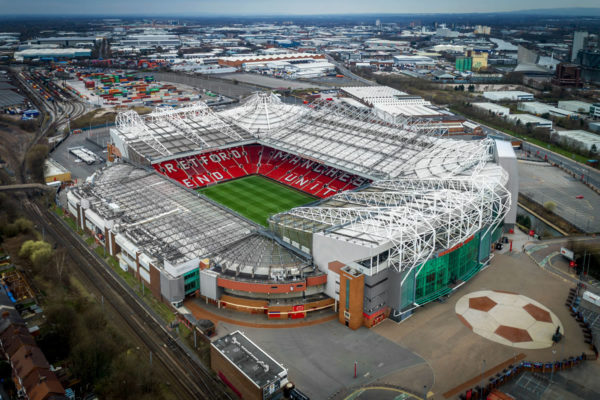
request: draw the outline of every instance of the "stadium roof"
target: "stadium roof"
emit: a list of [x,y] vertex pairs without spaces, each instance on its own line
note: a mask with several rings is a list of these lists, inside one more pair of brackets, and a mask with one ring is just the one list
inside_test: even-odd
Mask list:
[[305,113],[308,109],[290,105],[282,104],[278,97],[270,93],[260,92],[248,98],[243,102],[242,106],[226,110],[220,113],[221,117],[230,122],[243,128],[258,137],[269,137],[271,132],[282,128],[289,121],[297,117],[297,114]]
[[204,103],[199,102],[177,109],[158,109],[143,119],[133,110],[118,114],[116,121],[120,141],[125,142],[126,147],[143,158],[149,160],[177,155],[187,152],[215,148],[229,143],[242,141],[253,138],[251,134],[243,129],[231,124],[227,124]]
[[205,257],[219,251],[251,234],[256,229],[254,225],[244,219],[217,205],[200,195],[187,190],[156,173],[147,171],[127,164],[116,164],[98,171],[89,183],[77,187],[72,191],[81,198],[89,201],[91,210],[106,220],[111,220],[113,225],[112,229],[127,237],[148,255],[160,262],[167,261],[173,265],[182,263],[197,257]]
[[[492,139],[466,141],[434,137],[425,121],[403,120],[392,125],[377,118],[370,109],[359,109],[344,103],[323,101],[312,103],[310,107],[285,105],[275,96],[256,94],[241,106],[216,114],[203,105],[153,114],[143,120],[133,112],[119,115],[113,135],[141,151],[146,149],[150,155],[162,154],[160,145],[164,147],[172,159],[180,152],[199,151],[207,147],[229,145],[246,141],[261,143],[370,178],[375,181],[367,190],[340,193],[312,207],[299,207],[271,217],[271,227],[280,232],[289,229],[321,234],[374,247],[385,245],[390,249],[389,264],[400,272],[420,266],[437,251],[463,243],[480,230],[490,230],[503,219],[511,204],[510,194],[504,187],[508,179],[506,172],[493,161],[495,146]],[[219,262],[226,271],[256,275],[266,264],[247,253],[238,256],[238,250],[251,247],[247,242],[237,244],[230,240],[221,250],[229,258]],[[268,249],[275,243],[261,238],[252,238],[258,248]],[[295,258],[283,253],[275,256],[284,265]],[[170,126],[170,137],[157,133],[158,127]],[[175,135],[180,146],[176,147],[172,142]],[[202,138],[207,145],[197,141]]]
[[[310,232],[318,232],[337,239],[355,242],[359,241],[367,246],[376,247],[387,243],[391,244],[389,259],[390,265],[399,271],[410,270],[421,265],[438,251],[450,248],[464,242],[481,229],[491,229],[503,219],[511,204],[510,193],[504,188],[509,176],[500,166],[486,165],[485,157],[480,157],[472,175],[441,178],[405,178],[377,181],[365,190],[355,192],[349,191],[340,193],[314,207],[299,207],[272,217],[272,222],[283,227]],[[372,271],[367,270],[363,273],[371,275]],[[486,151],[482,148],[479,155]],[[493,144],[486,140],[488,145]]]
[[436,127],[427,128],[427,123],[419,122],[419,129],[410,129],[409,124],[417,122],[408,120],[393,124],[381,121],[368,109],[358,109],[346,103],[322,101],[310,105],[311,107],[284,104],[277,96],[256,93],[240,106],[216,114],[202,102],[178,109],[156,111],[142,118],[132,110],[118,115],[116,129],[110,130],[114,140],[124,156],[133,159],[140,158],[149,162],[157,162],[228,145],[232,146],[252,142],[257,142],[327,164],[343,170],[370,178],[395,177],[422,151],[436,146],[438,139],[432,137]]

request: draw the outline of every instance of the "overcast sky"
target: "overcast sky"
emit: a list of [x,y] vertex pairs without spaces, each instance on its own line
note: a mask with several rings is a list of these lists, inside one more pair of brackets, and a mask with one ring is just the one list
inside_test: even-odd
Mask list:
[[201,16],[206,14],[215,15],[292,15],[305,14],[402,13],[460,13],[506,11],[543,8],[578,7],[598,7],[600,3],[596,0],[432,0],[421,1],[409,0],[240,0],[0,0],[0,7],[3,15],[19,14],[23,15],[68,14],[106,15],[110,14],[125,15],[172,15]]

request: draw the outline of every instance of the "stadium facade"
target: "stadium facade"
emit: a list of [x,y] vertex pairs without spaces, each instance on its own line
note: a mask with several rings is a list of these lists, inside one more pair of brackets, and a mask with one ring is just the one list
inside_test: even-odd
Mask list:
[[[410,315],[416,307],[452,292],[490,262],[492,245],[500,238],[503,226],[514,224],[516,209],[510,198],[517,196],[516,160],[510,144],[491,140],[457,140],[438,136],[435,129],[426,130],[427,122],[407,119],[393,124],[379,119],[369,109],[355,108],[345,103],[323,101],[301,106],[285,104],[272,94],[256,93],[238,106],[217,113],[202,103],[178,109],[158,110],[142,118],[132,110],[118,115],[116,127],[111,130],[112,151],[125,160],[100,170],[84,184],[68,190],[68,209],[76,218],[80,226],[93,232],[125,269],[144,282],[158,298],[177,306],[188,296],[199,296],[215,305],[256,313],[265,313],[271,318],[301,318],[311,311],[331,307],[338,310],[340,321],[355,329],[363,325],[372,326],[388,316],[400,320]],[[268,230],[198,193],[194,189],[249,175],[261,175],[317,197],[318,201],[271,216]]]

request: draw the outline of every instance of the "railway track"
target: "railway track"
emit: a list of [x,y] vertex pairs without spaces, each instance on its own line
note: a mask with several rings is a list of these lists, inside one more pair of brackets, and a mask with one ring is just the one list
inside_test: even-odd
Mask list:
[[152,359],[159,363],[164,377],[174,384],[170,386],[178,399],[231,399],[222,383],[214,377],[207,367],[195,361],[181,343],[179,338],[174,338],[158,319],[152,315],[129,288],[124,286],[99,256],[89,248],[81,238],[75,235],[63,221],[52,213],[27,200],[24,204],[25,211],[36,221],[43,226],[46,232],[55,239],[57,243],[66,249],[77,265],[76,272],[85,282],[103,296],[104,305],[110,306],[139,342],[143,343],[152,354]]

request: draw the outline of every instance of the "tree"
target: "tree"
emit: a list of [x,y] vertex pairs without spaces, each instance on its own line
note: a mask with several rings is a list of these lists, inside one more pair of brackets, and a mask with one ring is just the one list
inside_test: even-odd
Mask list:
[[19,252],[19,257],[26,258],[31,258],[35,252],[48,249],[51,250],[51,247],[49,243],[42,241],[38,241],[28,240],[23,243]]
[[153,368],[147,362],[139,353],[132,352],[128,352],[120,355],[112,362],[110,375],[105,378],[96,386],[96,390],[103,398],[110,399],[162,399],[163,397],[160,391],[160,383],[154,372]]
[[49,265],[53,255],[53,250],[50,248],[43,248],[34,252],[30,257],[31,261],[38,270],[44,267]]
[[468,87],[468,91],[472,93],[475,91],[475,86],[472,84],[471,83]]
[[26,165],[28,170],[32,176],[36,181],[42,182],[44,177],[43,165],[46,157],[48,153],[48,147],[45,145],[35,145],[27,152],[26,157]]
[[60,251],[56,253],[54,259],[54,263],[56,270],[56,275],[58,278],[59,282],[62,282],[63,277],[63,273],[66,266],[66,253],[65,249],[61,249]]

